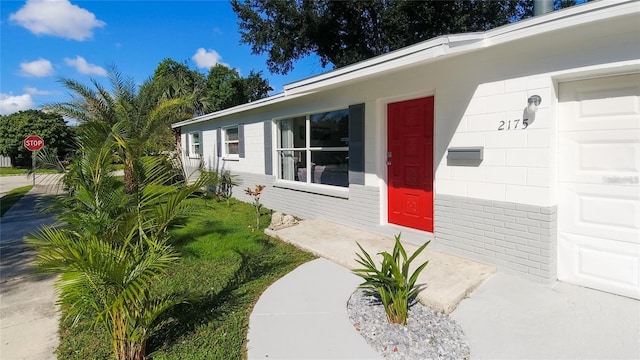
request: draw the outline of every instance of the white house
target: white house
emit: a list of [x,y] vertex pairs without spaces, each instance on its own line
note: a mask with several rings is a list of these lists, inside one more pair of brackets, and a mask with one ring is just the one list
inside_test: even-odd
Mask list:
[[431,238],[433,248],[495,265],[501,270],[545,282],[556,279],[640,299],[640,1],[606,1],[591,2],[482,32],[442,36],[400,50],[287,85],[281,94],[172,125],[181,132],[185,161],[203,159],[207,168],[232,171],[242,182],[233,195],[245,199],[244,188],[258,184],[268,185],[261,198],[266,207],[305,218],[320,218],[389,235],[402,231],[404,240],[423,242]]

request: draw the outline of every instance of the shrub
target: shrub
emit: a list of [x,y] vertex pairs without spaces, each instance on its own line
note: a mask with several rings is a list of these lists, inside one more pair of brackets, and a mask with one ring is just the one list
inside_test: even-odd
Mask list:
[[256,231],[260,226],[260,217],[262,206],[260,202],[260,198],[261,194],[265,187],[265,185],[256,185],[255,190],[248,187],[245,191],[246,194],[251,196],[253,200],[252,205],[254,206],[256,213]]
[[212,173],[216,180],[212,185],[207,188],[207,191],[219,202],[224,201],[228,204],[232,197],[232,193],[233,187],[238,185],[236,178],[237,176],[232,174],[227,170]]
[[415,284],[421,271],[427,266],[428,260],[417,267],[409,277],[409,268],[412,262],[426,247],[430,241],[419,247],[409,258],[400,240],[401,235],[399,233],[395,238],[395,244],[392,253],[384,252],[378,253],[383,257],[380,269],[358,242],[357,244],[363,254],[357,254],[356,261],[365,268],[355,269],[351,271],[365,280],[359,287],[369,290],[373,294],[379,295],[390,323],[406,325],[407,321],[409,304],[417,295],[421,288]]

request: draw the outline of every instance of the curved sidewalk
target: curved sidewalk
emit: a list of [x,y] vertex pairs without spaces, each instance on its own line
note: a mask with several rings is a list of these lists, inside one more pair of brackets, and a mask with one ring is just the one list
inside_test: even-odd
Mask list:
[[349,321],[346,306],[348,299],[361,281],[347,269],[328,260],[320,258],[304,264],[277,281],[264,292],[255,306],[250,317],[248,337],[248,359],[382,359],[379,355],[373,350],[357,332]]

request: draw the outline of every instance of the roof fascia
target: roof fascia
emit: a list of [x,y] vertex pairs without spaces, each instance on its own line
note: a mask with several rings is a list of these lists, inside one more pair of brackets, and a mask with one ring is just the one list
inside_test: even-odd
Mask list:
[[545,33],[572,27],[579,24],[634,13],[640,12],[639,0],[612,1],[606,0],[599,0],[548,13],[502,26],[485,32],[445,35],[380,56],[293,83],[285,85],[285,94],[290,95],[302,92],[314,92],[323,88],[358,80],[387,71],[396,69],[400,67],[427,63],[468,52],[477,51],[492,46],[518,40]]
[[532,36],[560,30],[572,27],[578,25],[636,13],[640,13],[640,5],[638,0],[617,0],[613,1],[607,0],[598,0],[551,12],[540,16],[534,17],[501,27],[486,31],[486,45],[491,46],[517,40],[520,40]]
[[374,68],[376,72],[383,71],[404,65],[411,61],[415,61],[421,58],[433,58],[451,53],[447,50],[455,48],[459,50],[476,43],[481,43],[485,36],[481,31],[475,33],[469,33],[444,35],[382,55],[350,65],[345,66],[334,70],[285,85],[284,90],[287,95],[299,92],[303,92],[311,90],[314,85],[323,86],[328,82],[334,80],[347,81],[355,78],[359,78],[365,74],[370,74]]
[[298,96],[288,96],[285,98],[285,93],[280,93],[275,95],[248,103],[225,109],[193,118],[172,124],[171,127],[176,128],[188,125],[207,121],[229,115],[249,110],[271,104],[277,103],[289,99],[297,97]]
[[407,66],[427,63],[493,46],[571,27],[579,24],[632,14],[640,13],[640,0],[598,0],[523,20],[483,32],[444,35],[376,57],[285,85],[284,92],[270,97],[173,124],[172,128],[199,123],[277,103],[316,92],[324,88],[366,78]]

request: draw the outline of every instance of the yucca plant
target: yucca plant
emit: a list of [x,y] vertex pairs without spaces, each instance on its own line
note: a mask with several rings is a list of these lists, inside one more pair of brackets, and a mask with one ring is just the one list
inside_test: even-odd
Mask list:
[[357,244],[363,254],[357,254],[356,261],[364,267],[351,271],[365,280],[359,287],[366,289],[371,293],[379,296],[385,310],[389,323],[407,325],[409,304],[417,295],[421,288],[415,284],[421,271],[427,266],[428,260],[416,268],[413,273],[409,275],[410,265],[414,260],[426,247],[431,242],[429,241],[422,245],[409,257],[400,241],[401,233],[395,237],[395,244],[391,255],[386,251],[377,254],[382,256],[382,261],[379,269],[369,254],[368,254],[358,242]]

